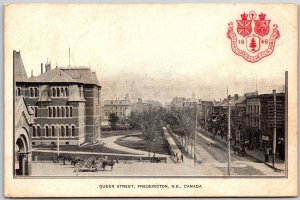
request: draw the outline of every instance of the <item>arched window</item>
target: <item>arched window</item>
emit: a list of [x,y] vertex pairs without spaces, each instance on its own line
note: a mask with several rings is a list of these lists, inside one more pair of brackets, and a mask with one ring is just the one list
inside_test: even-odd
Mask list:
[[65,88],[66,95],[68,98],[69,94],[69,89],[67,88]]
[[39,96],[38,95],[38,91],[37,88],[34,88],[35,97]]
[[51,129],[51,136],[54,137],[55,135],[55,126],[52,126]]
[[61,126],[61,136],[64,137],[65,135],[65,130],[64,126]]
[[56,110],[54,106],[53,109],[53,117],[56,117]]
[[49,137],[49,127],[47,126],[45,126],[45,136],[48,137]]
[[61,108],[57,107],[57,117],[60,117],[60,109]]
[[40,137],[41,135],[41,130],[40,126],[37,126],[37,137]]
[[16,90],[17,96],[19,96],[21,95],[21,91],[20,88],[17,88],[17,92]]
[[66,136],[69,136],[69,126],[66,126]]
[[69,117],[69,109],[70,108],[66,107],[66,117]]
[[36,128],[37,127],[33,126],[33,137],[36,137]]
[[70,107],[70,117],[72,117],[72,107]]
[[65,96],[64,92],[64,88],[61,88],[61,96]]
[[60,95],[60,90],[61,89],[57,88],[57,97],[61,96]]
[[34,97],[34,92],[33,88],[30,88],[30,96],[33,97]]
[[75,136],[75,126],[72,126],[71,131],[71,136]]
[[52,117],[52,108],[50,107],[48,107],[48,117]]
[[62,117],[65,117],[65,108],[64,107],[60,108],[62,109]]
[[55,97],[56,95],[56,89],[54,88],[52,88],[52,96]]

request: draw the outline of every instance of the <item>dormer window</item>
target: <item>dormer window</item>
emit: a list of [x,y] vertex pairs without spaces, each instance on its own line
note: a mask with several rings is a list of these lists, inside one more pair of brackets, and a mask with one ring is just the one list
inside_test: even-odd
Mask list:
[[34,97],[38,97],[38,88],[36,87],[30,87],[29,90],[29,96],[33,98]]

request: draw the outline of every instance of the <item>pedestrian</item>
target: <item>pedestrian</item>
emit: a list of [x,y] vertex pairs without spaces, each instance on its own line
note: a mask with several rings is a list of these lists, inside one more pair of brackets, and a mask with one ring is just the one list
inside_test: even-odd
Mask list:
[[269,149],[267,146],[265,149],[265,162],[269,162]]
[[183,158],[183,154],[181,154],[181,161],[184,162]]
[[179,157],[177,153],[176,154],[176,158],[177,164],[179,161]]
[[62,156],[63,164],[64,166],[65,164],[65,160],[66,160],[65,156]]

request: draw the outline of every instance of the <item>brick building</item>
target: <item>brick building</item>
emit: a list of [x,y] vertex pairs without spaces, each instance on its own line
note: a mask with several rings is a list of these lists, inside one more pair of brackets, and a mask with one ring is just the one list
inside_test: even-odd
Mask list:
[[21,57],[20,52],[13,51],[13,65],[15,74],[16,90],[16,96],[23,96],[26,104],[33,109],[35,118],[31,133],[32,139],[32,145],[49,144],[56,144],[59,134],[59,141],[60,145],[80,145],[86,142],[95,142],[100,136],[100,120],[101,106],[100,102],[101,96],[101,87],[99,83],[95,72],[92,72],[90,68],[84,67],[56,67],[51,70],[51,63],[47,61],[45,65],[45,72],[43,62],[41,65],[41,74],[37,76],[32,75],[28,79]]

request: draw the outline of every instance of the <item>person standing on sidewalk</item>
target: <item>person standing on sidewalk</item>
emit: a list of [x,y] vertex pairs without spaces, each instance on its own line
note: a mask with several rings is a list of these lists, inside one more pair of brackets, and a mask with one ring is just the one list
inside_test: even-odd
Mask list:
[[270,150],[267,146],[265,149],[265,162],[269,162],[269,150]]

